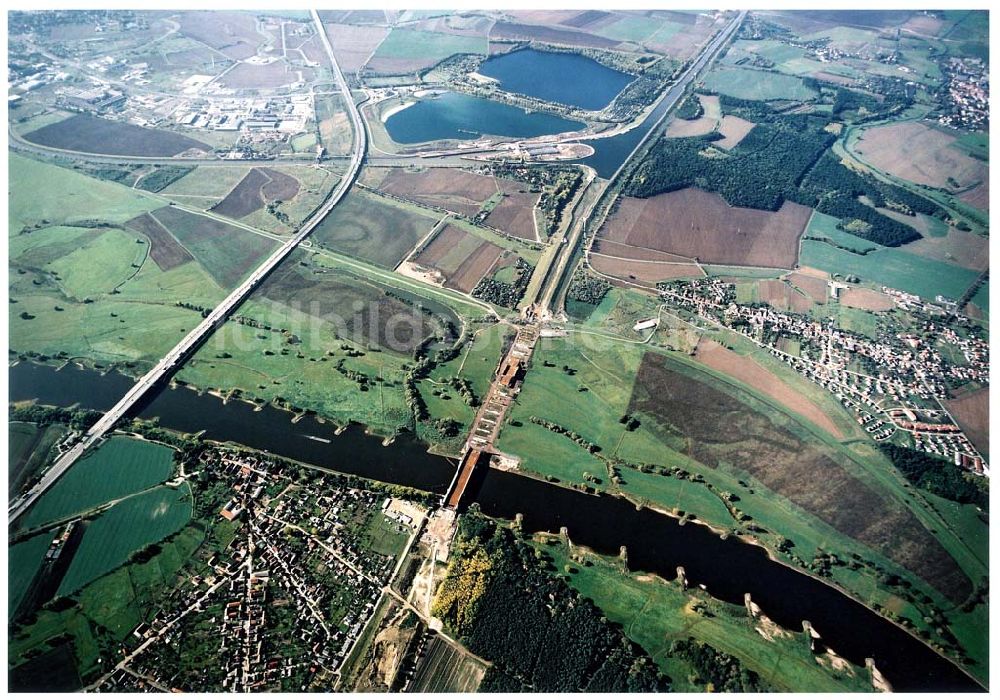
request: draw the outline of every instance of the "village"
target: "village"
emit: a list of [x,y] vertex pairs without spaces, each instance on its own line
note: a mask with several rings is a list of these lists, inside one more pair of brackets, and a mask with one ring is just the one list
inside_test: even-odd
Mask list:
[[168,594],[159,612],[135,629],[121,653],[123,658],[95,689],[104,692],[162,691],[166,690],[247,692],[269,690],[302,691],[317,687],[332,687],[373,616],[378,603],[423,526],[425,510],[419,505],[344,482],[344,477],[284,468],[260,453],[219,448],[203,451],[193,476],[205,472],[224,489],[225,504],[207,519],[233,534],[232,540],[188,569],[197,572]]
[[[906,331],[880,332],[876,339],[838,328],[833,319],[818,320],[806,315],[778,311],[764,304],[740,304],[735,301],[735,286],[716,278],[660,284],[663,301],[696,314],[700,318],[742,334],[806,378],[833,393],[842,404],[854,413],[857,421],[876,442],[893,439],[906,442],[908,437],[916,449],[952,460],[955,465],[980,474],[990,474],[987,462],[943,406],[951,389],[969,382],[984,386],[989,382],[988,342],[969,321],[946,310],[943,306],[926,302],[913,295],[888,288],[882,289],[899,309],[908,311],[917,326]],[[785,339],[793,339],[800,344],[797,355],[783,349]],[[963,362],[949,361],[943,351],[953,358],[963,358]]]

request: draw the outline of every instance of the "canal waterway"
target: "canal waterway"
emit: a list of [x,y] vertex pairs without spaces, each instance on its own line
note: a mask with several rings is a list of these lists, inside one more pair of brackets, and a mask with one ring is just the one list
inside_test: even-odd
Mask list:
[[594,111],[604,109],[634,79],[631,75],[608,67],[588,57],[579,54],[535,50],[529,48],[491,57],[477,69],[480,74],[497,80],[502,89],[543,100]]
[[[522,513],[525,530],[555,532],[565,526],[572,541],[603,554],[617,555],[621,546],[626,546],[630,568],[674,579],[677,566],[683,566],[691,585],[703,584],[712,596],[741,605],[747,592],[769,617],[788,629],[799,630],[804,619],[810,622],[830,648],[858,665],[870,656],[895,689],[905,691],[982,690],[968,676],[924,644],[844,594],[818,580],[771,560],[765,550],[734,538],[722,539],[708,528],[692,523],[681,525],[674,519],[614,497],[589,495],[512,473],[486,470],[477,481],[476,492],[469,495],[490,516],[511,519]],[[259,410],[242,401],[223,402],[214,396],[182,388],[164,390],[141,411],[141,418],[158,417],[161,426],[187,432],[203,431],[208,439],[231,441],[300,461],[382,481],[444,493],[456,467],[451,461],[428,453],[420,442],[402,435],[386,448],[380,438],[368,435],[356,425],[336,436],[333,426],[307,416],[293,424],[288,413],[269,406]],[[70,365],[61,369],[22,362],[9,369],[11,401],[37,399],[39,403],[107,410],[132,385],[132,379],[113,372],[104,375]]]
[[482,98],[455,92],[448,92],[433,98],[421,100],[389,116],[384,125],[392,140],[403,145],[448,139],[461,140],[477,139],[485,135],[524,138],[579,131],[587,126],[583,123],[543,112],[528,112],[522,108]]

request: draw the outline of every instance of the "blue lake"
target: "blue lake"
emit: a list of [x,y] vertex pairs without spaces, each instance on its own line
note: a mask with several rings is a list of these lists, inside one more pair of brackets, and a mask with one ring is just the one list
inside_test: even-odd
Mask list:
[[541,112],[527,112],[521,108],[485,99],[459,93],[449,92],[435,98],[421,101],[390,116],[384,125],[390,137],[397,143],[408,144],[447,139],[475,139],[485,134],[490,135],[524,138],[581,130],[586,127],[584,123]]
[[498,80],[502,89],[536,98],[589,110],[602,110],[633,80],[633,76],[607,67],[594,60],[578,54],[539,51],[532,49],[524,49],[488,59],[479,69],[478,73]]

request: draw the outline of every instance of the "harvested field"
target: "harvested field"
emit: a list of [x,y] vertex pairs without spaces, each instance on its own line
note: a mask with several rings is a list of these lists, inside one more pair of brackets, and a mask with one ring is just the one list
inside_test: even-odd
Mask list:
[[719,126],[719,131],[725,137],[718,141],[714,142],[714,145],[728,150],[739,144],[743,139],[756,125],[752,122],[730,115],[725,115]]
[[570,30],[557,29],[545,26],[514,23],[500,21],[493,25],[490,35],[491,39],[497,40],[501,39],[525,41],[537,41],[554,44],[600,48],[607,49],[616,47],[621,42],[582,32]]
[[416,174],[401,168],[392,168],[377,188],[396,196],[414,200],[420,203],[453,211],[468,217],[474,216],[481,208],[483,203],[499,191],[495,178],[475,174],[454,168],[430,168]]
[[[669,12],[663,13],[657,13],[655,16],[667,19],[668,23],[654,35],[643,42],[645,46],[651,50],[663,53],[675,60],[684,61],[692,57],[716,30],[719,23],[713,17],[703,14],[693,15],[691,13]],[[673,31],[673,24],[685,25],[682,31]]]
[[940,188],[955,188],[949,181],[949,177],[960,188],[969,186],[979,182],[988,182],[988,165],[953,147],[957,137],[918,122],[901,122],[875,127],[862,131],[853,149],[873,166],[908,181]]
[[944,402],[947,408],[974,446],[988,459],[989,453],[989,388],[983,388],[963,394]]
[[844,306],[875,312],[887,311],[893,309],[895,306],[890,297],[880,292],[870,289],[859,287],[854,287],[846,290],[841,290],[839,297],[840,303]]
[[264,207],[266,203],[278,200],[287,201],[295,197],[299,190],[299,182],[294,178],[271,168],[253,168],[223,200],[213,207],[210,211],[235,219],[242,218]]
[[811,77],[821,81],[848,86],[854,86],[857,82],[856,80],[847,76],[837,74],[826,71],[818,71],[811,74]]
[[715,130],[719,120],[720,108],[718,96],[697,95],[703,110],[703,115],[697,119],[687,120],[676,118],[672,120],[665,134],[668,137],[690,137],[708,134]]
[[409,691],[424,693],[471,693],[476,692],[485,674],[486,668],[474,658],[458,651],[439,637],[435,635],[427,645],[425,654],[418,662]]
[[289,85],[299,80],[299,72],[291,70],[289,66],[283,61],[276,61],[266,64],[258,64],[240,63],[222,77],[220,81],[225,87],[235,89],[271,89]]
[[758,293],[760,301],[768,304],[781,311],[791,311],[797,313],[807,313],[813,304],[806,295],[794,288],[787,282],[780,280],[761,280],[756,283],[758,288]]
[[171,233],[202,265],[209,274],[225,289],[235,288],[277,245],[276,241],[214,219],[190,213],[175,207],[167,206],[152,212],[151,216]]
[[534,241],[538,240],[534,216],[534,207],[541,195],[524,192],[512,192],[508,187],[504,187],[505,195],[498,205],[494,208],[484,222],[488,224],[518,238]]
[[721,196],[694,188],[660,194],[647,199],[623,197],[617,210],[607,221],[599,234],[601,238],[620,243],[672,253],[710,263],[781,268],[794,268],[798,254],[798,239],[808,222],[811,210],[807,207],[786,201],[777,212],[729,206]]
[[256,17],[251,13],[217,11],[205,12],[193,11],[181,13],[178,17],[182,34],[215,48],[235,60],[242,60],[256,54],[258,45],[265,39],[256,31]]
[[593,10],[587,10],[574,15],[559,22],[562,25],[572,27],[578,29],[599,27],[615,21],[619,18],[608,12]]
[[590,265],[597,272],[627,281],[635,281],[653,284],[657,282],[675,279],[703,277],[702,269],[693,263],[677,263],[628,259],[609,257],[599,254],[590,254]]
[[845,465],[847,458],[805,432],[802,427],[781,413],[754,409],[749,396],[735,388],[691,376],[692,372],[654,353],[645,353],[636,378],[628,412],[644,412],[664,441],[712,469],[731,470],[735,464],[741,472],[746,472],[772,490],[845,535],[871,547],[918,575],[954,602],[963,601],[971,591],[971,583],[946,550],[902,504],[881,493],[851,472]]
[[394,268],[435,225],[436,219],[393,203],[386,199],[353,189],[319,225],[312,236],[315,241],[335,251],[389,268]]
[[801,272],[793,272],[785,277],[792,285],[805,294],[813,301],[821,304],[826,303],[828,295],[828,282],[825,276],[818,276],[808,275]]
[[373,345],[408,354],[425,338],[439,330],[432,316],[418,311],[397,298],[386,294],[383,288],[348,275],[329,270],[305,269],[291,262],[303,259],[295,255],[266,280],[255,294],[300,310],[333,326],[339,337],[348,339],[361,345]]
[[839,439],[844,437],[842,432],[820,407],[784,382],[779,377],[750,358],[732,351],[712,340],[701,338],[696,348],[695,359],[712,369],[732,377],[774,400],[779,404],[808,420]]
[[606,256],[648,261],[657,261],[681,263],[689,263],[693,261],[689,258],[648,248],[635,247],[605,239],[596,239],[592,248],[592,253],[599,253]]
[[482,277],[490,271],[502,253],[504,249],[452,225],[446,225],[412,262],[438,270],[446,277],[445,286],[467,293],[471,292]]
[[967,204],[983,211],[989,211],[989,181],[987,176],[983,178],[983,182],[974,188],[959,195],[959,199]]
[[950,227],[946,236],[942,237],[927,236],[916,241],[901,246],[901,250],[907,251],[926,258],[957,265],[978,271],[985,270],[989,264],[989,239],[980,235]]
[[139,216],[125,223],[126,226],[145,235],[150,240],[150,256],[156,265],[163,271],[167,271],[194,259],[190,253],[155,219],[148,213]]
[[66,150],[111,155],[159,157],[171,157],[192,149],[207,152],[213,150],[206,144],[178,133],[162,130],[150,129],[82,114],[77,114],[63,121],[45,126],[24,136],[26,140],[43,146]]
[[[359,26],[331,23],[327,23],[325,27],[339,65],[343,71],[348,72],[355,71],[362,67],[389,33],[389,28],[380,26]],[[311,56],[312,60],[322,60]],[[323,49],[318,46],[320,54]]]

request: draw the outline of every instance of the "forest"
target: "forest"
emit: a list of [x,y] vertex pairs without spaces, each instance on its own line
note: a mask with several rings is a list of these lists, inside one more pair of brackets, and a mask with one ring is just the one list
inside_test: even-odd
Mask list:
[[956,466],[949,461],[924,452],[890,444],[882,445],[882,450],[907,480],[917,487],[944,498],[961,503],[975,505],[988,513],[989,507],[989,493],[986,479],[974,475]]
[[654,661],[607,620],[591,601],[580,596],[552,571],[552,565],[510,529],[497,524],[473,511],[463,517],[448,576],[436,601],[434,613],[474,653],[493,662],[479,689],[484,692],[651,692],[668,689],[668,680],[659,674]]
[[[775,211],[787,200],[799,203],[840,219],[840,228],[880,245],[895,246],[921,238],[916,229],[878,212],[876,208],[888,207],[906,215],[921,213],[940,217],[944,214],[937,205],[910,191],[878,181],[873,177],[850,169],[828,150],[836,137],[825,130],[828,118],[805,114],[780,114],[763,102],[737,99],[720,94],[720,105],[725,113],[757,123],[744,139],[728,153],[712,146],[719,134],[686,138],[660,138],[651,150],[649,157],[634,170],[625,188],[625,194],[643,198],[692,186],[719,193],[730,205]],[[843,108],[854,104],[849,96],[844,98]]]

